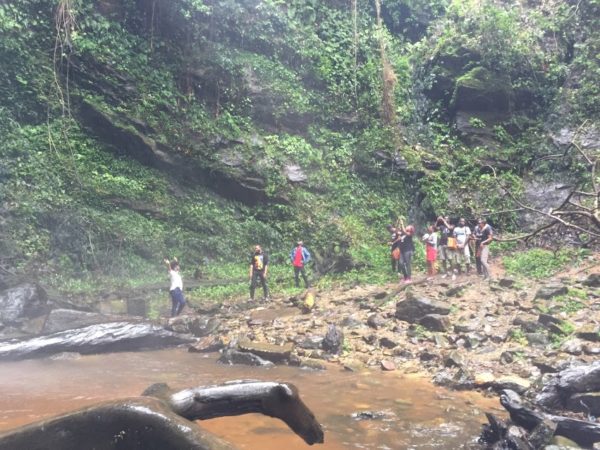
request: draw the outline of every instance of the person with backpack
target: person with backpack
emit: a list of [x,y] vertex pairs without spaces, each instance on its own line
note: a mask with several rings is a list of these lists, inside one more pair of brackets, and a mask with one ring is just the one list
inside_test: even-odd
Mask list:
[[487,222],[485,218],[480,218],[478,221],[478,228],[476,236],[476,256],[478,256],[480,261],[482,274],[485,280],[490,277],[490,268],[488,263],[489,253],[489,245],[493,239],[493,231],[491,226]]
[[462,269],[462,264],[464,264],[466,273],[470,273],[470,255],[469,242],[471,234],[470,228],[468,227],[464,218],[460,218],[458,226],[454,227],[453,231],[453,235],[456,240],[456,249],[455,253],[456,259],[456,266],[460,274]]
[[175,256],[171,262],[168,258],[163,259],[165,264],[166,264],[169,276],[170,282],[169,294],[170,294],[172,304],[171,313],[171,317],[174,317],[180,314],[186,304],[183,292],[183,286],[179,263]]
[[250,299],[254,301],[255,290],[259,280],[262,286],[263,292],[263,299],[265,302],[269,300],[269,291],[267,283],[267,277],[269,260],[267,254],[262,249],[260,245],[256,245],[250,260],[250,270],[249,274],[251,282],[250,285]]
[[294,275],[295,287],[299,287],[299,275],[301,274],[306,288],[309,288],[309,283],[306,274],[305,269],[305,265],[311,260],[311,256],[309,251],[304,247],[302,241],[298,241],[296,247],[293,248],[290,253],[290,260],[293,266],[294,270]]

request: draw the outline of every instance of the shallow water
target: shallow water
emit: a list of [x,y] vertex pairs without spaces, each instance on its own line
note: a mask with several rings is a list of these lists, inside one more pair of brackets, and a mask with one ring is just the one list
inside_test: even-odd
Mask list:
[[[500,410],[496,398],[486,398],[474,392],[453,392],[434,386],[420,378],[393,372],[368,371],[361,373],[346,372],[334,365],[327,371],[317,372],[288,367],[266,369],[242,366],[225,366],[214,363],[217,356],[192,354],[182,349],[135,353],[119,353],[58,360],[34,360],[0,364],[0,431],[101,401],[138,395],[153,382],[165,382],[177,389],[194,386],[215,384],[234,379],[276,380],[294,383],[299,389],[302,398],[325,428],[325,444],[312,448],[333,449],[458,449],[475,440],[480,432],[480,424],[486,422],[484,411]],[[278,420],[256,414],[198,422],[201,426],[244,449],[278,450],[282,448],[291,450],[311,448]],[[351,417],[352,412],[373,411],[385,413],[383,419],[357,421]]]

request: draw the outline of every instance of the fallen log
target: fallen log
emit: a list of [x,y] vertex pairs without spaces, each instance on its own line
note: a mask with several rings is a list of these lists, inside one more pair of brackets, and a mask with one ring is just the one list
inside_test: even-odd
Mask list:
[[237,381],[223,385],[192,388],[173,393],[166,384],[153,385],[144,392],[144,397],[109,402],[86,408],[54,418],[21,427],[0,435],[0,450],[26,449],[31,450],[80,450],[89,449],[102,450],[115,449],[174,450],[185,449],[208,450],[228,450],[235,449],[231,445],[207,433],[191,421],[256,412],[281,419],[310,445],[323,442],[323,430],[313,414],[299,398],[297,389],[293,385],[285,383]]
[[523,401],[518,394],[510,390],[504,390],[500,397],[500,401],[504,408],[509,412],[511,420],[517,425],[521,426],[530,432],[546,419],[556,423],[555,435],[564,436],[583,446],[590,446],[597,442],[600,442],[600,424],[598,423],[575,419],[567,417],[548,414],[538,411]]
[[164,399],[175,413],[190,420],[202,420],[225,416],[231,416],[252,413],[259,413],[282,420],[297,434],[301,437],[310,445],[323,442],[323,432],[314,415],[302,401],[295,386],[287,383],[265,382],[233,381],[222,385],[192,388],[173,393],[167,385],[161,384],[152,385],[142,394],[158,397]]

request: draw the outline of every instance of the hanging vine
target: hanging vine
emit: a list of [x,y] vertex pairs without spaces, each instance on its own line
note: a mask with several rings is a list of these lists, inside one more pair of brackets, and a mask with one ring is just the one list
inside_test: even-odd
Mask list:
[[396,75],[391,65],[387,56],[383,27],[381,16],[381,5],[380,0],[375,0],[377,20],[376,24],[380,50],[380,56],[382,68],[382,119],[386,125],[393,125],[395,121],[394,90],[397,80]]

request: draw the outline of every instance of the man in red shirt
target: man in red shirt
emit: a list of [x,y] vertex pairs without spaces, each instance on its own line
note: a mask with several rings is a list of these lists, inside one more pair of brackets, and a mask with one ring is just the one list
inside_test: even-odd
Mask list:
[[290,259],[292,264],[294,268],[294,272],[295,286],[299,288],[299,275],[301,274],[304,281],[305,287],[308,288],[309,284],[305,271],[305,264],[309,262],[311,258],[309,251],[304,247],[302,241],[298,241],[297,246],[293,248],[290,254]]

